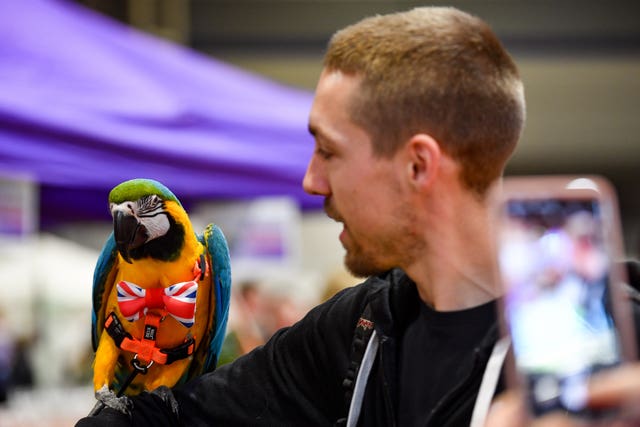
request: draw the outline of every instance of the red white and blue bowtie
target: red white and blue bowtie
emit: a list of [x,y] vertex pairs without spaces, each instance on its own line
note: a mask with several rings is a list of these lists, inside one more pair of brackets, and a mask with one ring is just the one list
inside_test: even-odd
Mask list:
[[125,318],[130,321],[138,320],[142,316],[146,314],[148,309],[158,308],[163,309],[183,325],[188,328],[193,326],[195,320],[196,298],[197,289],[198,285],[196,281],[191,281],[178,283],[165,288],[154,288],[146,289],[127,281],[120,281],[117,285],[117,298],[120,311]]

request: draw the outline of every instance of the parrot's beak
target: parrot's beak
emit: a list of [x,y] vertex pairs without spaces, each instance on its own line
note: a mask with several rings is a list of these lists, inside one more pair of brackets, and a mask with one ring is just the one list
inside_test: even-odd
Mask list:
[[114,216],[114,235],[118,251],[126,262],[131,263],[131,251],[141,246],[146,242],[148,235],[146,228],[133,216],[120,211],[117,211]]

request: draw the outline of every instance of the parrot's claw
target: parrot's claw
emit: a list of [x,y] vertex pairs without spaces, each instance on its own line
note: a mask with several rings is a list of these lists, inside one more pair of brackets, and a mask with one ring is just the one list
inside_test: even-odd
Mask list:
[[98,401],[97,405],[101,404],[105,406],[116,410],[124,414],[129,415],[131,414],[132,404],[131,400],[125,396],[118,397],[113,391],[109,389],[106,384],[95,392],[95,396]]

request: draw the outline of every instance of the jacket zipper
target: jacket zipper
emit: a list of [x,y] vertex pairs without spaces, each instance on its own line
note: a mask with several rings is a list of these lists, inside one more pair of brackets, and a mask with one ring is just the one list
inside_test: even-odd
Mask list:
[[396,418],[395,413],[391,399],[390,392],[390,386],[387,380],[386,372],[383,355],[384,351],[384,345],[387,340],[387,336],[382,336],[380,340],[379,356],[379,361],[382,373],[384,385],[383,390],[386,411],[388,415],[388,419],[386,425],[392,427],[396,427]]
[[477,348],[474,352],[474,357],[472,366],[466,379],[441,399],[431,412],[425,425],[426,426],[431,425],[433,421],[439,419],[443,415],[455,408],[451,405],[459,401],[460,397],[473,391],[472,383],[478,379],[478,372],[482,373],[482,369],[479,369],[480,361],[480,352]]

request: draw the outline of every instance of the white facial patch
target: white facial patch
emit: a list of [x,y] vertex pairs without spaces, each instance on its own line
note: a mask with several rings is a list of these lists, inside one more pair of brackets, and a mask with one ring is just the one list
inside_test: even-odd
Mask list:
[[164,212],[151,217],[139,218],[140,222],[144,225],[148,233],[148,237],[147,241],[160,237],[166,234],[170,228],[170,224],[167,216]]

